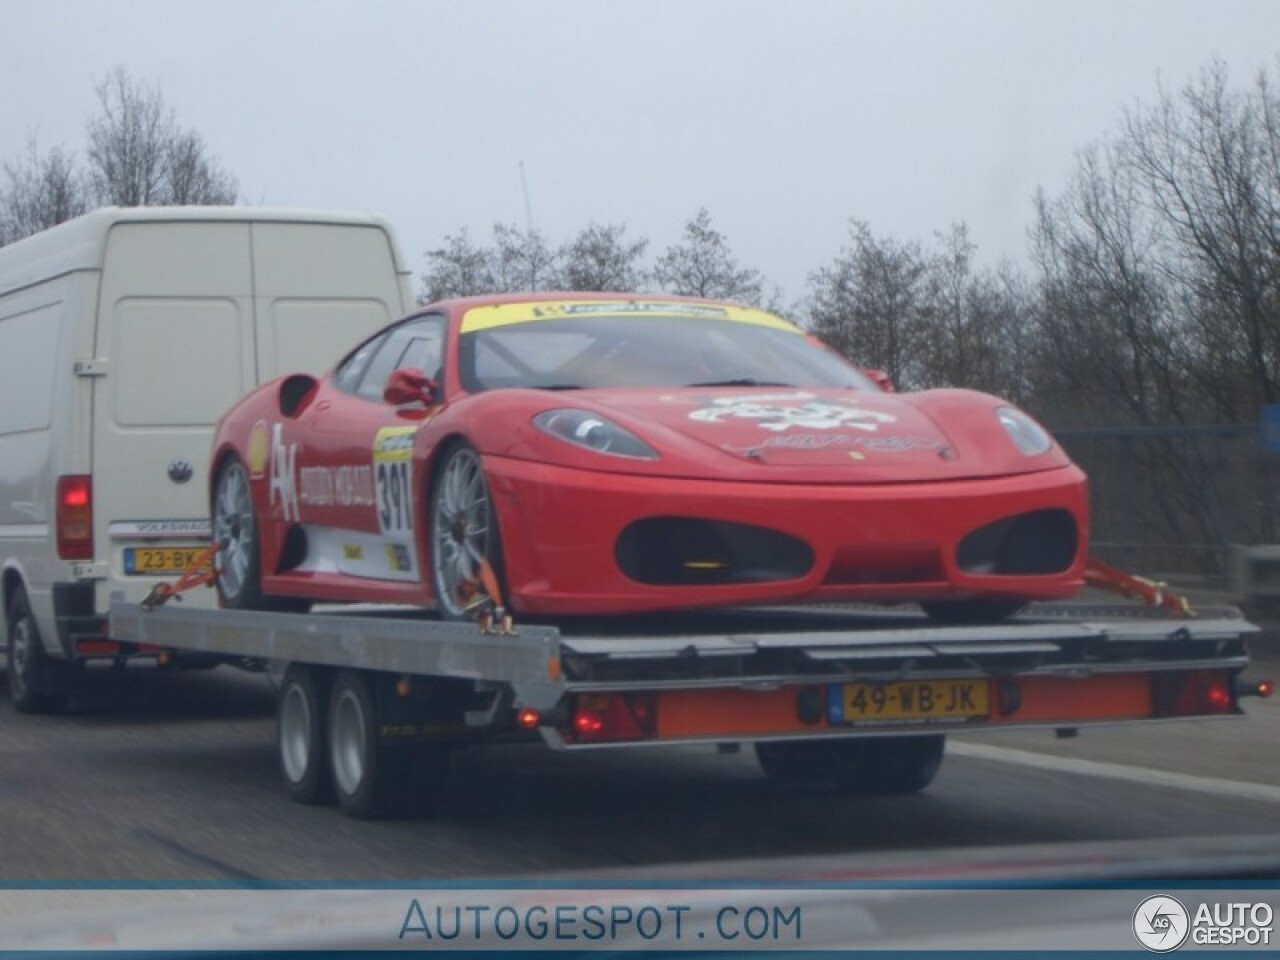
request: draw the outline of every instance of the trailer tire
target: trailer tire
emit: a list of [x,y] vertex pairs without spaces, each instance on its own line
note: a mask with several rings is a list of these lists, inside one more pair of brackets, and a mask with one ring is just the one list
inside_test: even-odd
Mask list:
[[816,782],[822,779],[825,759],[822,751],[830,745],[823,742],[801,741],[762,741],[755,744],[756,757],[762,769],[770,779],[784,783],[799,783]]
[[945,737],[941,735],[849,739],[831,743],[836,748],[827,759],[826,778],[842,791],[857,795],[905,795],[920,792],[930,784],[940,769],[945,747]]
[[756,744],[756,755],[768,778],[786,783],[830,782],[843,792],[858,795],[903,795],[921,791],[933,780],[941,765],[946,739],[942,735],[860,738],[814,741],[764,741]]
[[333,787],[339,806],[346,815],[358,819],[377,819],[386,813],[389,780],[383,767],[384,751],[380,750],[377,709],[372,681],[365,673],[345,669],[336,676],[331,691],[328,714],[330,767]]
[[67,661],[51,659],[46,652],[25,590],[19,587],[12,597],[6,611],[7,659],[7,683],[11,699],[18,712],[29,714],[60,713],[69,705],[72,689],[73,667]]
[[290,796],[295,802],[306,805],[318,805],[333,800],[333,781],[331,776],[328,737],[328,716],[331,680],[329,671],[295,662],[287,668],[278,693],[277,729],[282,773]]

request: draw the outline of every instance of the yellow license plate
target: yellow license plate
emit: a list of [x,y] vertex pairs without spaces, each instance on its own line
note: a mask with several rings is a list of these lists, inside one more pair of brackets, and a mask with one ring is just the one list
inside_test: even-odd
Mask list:
[[878,685],[857,683],[834,685],[829,690],[829,720],[836,724],[850,724],[906,721],[923,722],[964,721],[989,716],[989,686],[985,680],[973,679],[904,681]]
[[127,576],[165,576],[182,574],[195,564],[204,552],[206,548],[190,547],[188,548],[125,548],[124,553],[124,568]]

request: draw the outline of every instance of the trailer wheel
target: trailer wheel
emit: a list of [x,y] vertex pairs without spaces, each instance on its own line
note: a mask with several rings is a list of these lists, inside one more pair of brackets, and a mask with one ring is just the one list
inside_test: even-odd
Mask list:
[[933,780],[941,765],[946,738],[939,735],[926,736],[859,738],[822,741],[771,741],[756,743],[756,755],[766,775],[781,782],[830,782],[844,792],[860,795],[902,795],[921,791]]
[[815,782],[823,778],[825,761],[822,750],[830,745],[826,743],[805,741],[763,741],[755,743],[755,752],[760,766],[769,778],[780,782],[789,783]]
[[329,703],[329,753],[333,787],[340,807],[349,816],[360,819],[374,819],[382,815],[386,807],[387,778],[381,775],[376,706],[371,682],[363,673],[342,670],[334,681]]
[[920,792],[930,784],[940,769],[946,738],[940,735],[921,736],[854,739],[833,742],[825,777],[843,791],[859,795],[904,795]]
[[68,706],[71,694],[72,666],[67,662],[50,658],[45,651],[25,590],[19,588],[13,596],[6,611],[7,651],[7,683],[12,702],[19,712],[33,714],[61,712]]
[[340,808],[349,816],[359,819],[376,819],[384,816],[405,814],[428,815],[436,812],[446,790],[450,756],[449,748],[442,744],[383,744],[379,735],[380,720],[373,675],[357,671],[341,671],[334,681],[329,701],[329,759],[333,787]]
[[326,671],[303,664],[289,664],[278,694],[278,739],[282,769],[289,794],[296,803],[312,805],[328,802],[333,796],[327,737],[330,677]]

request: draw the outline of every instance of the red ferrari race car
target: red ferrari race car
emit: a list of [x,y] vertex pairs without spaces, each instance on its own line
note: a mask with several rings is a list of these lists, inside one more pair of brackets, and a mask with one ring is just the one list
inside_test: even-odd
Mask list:
[[257,389],[225,415],[216,433],[210,480],[222,602],[240,608],[299,606],[314,601],[405,603],[435,608],[446,618],[464,618],[483,593],[482,560],[493,572],[510,609],[525,615],[611,614],[800,601],[918,602],[941,621],[997,620],[1033,600],[1072,596],[1083,584],[1087,542],[1087,479],[1043,429],[1016,408],[991,395],[951,389],[896,395],[791,324],[765,312],[727,304],[669,297],[563,293],[463,299],[429,306],[360,344],[325,379],[292,375]]

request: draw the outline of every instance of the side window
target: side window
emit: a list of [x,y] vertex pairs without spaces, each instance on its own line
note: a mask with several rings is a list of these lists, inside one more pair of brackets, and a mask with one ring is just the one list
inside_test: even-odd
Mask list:
[[336,386],[346,392],[354,392],[374,355],[387,339],[389,335],[385,334],[369,341],[358,349],[339,365],[335,371],[333,379]]
[[381,401],[387,380],[394,370],[409,367],[421,370],[429,376],[437,377],[443,362],[443,317],[433,315],[408,322],[392,330],[367,363],[356,393],[367,399]]

